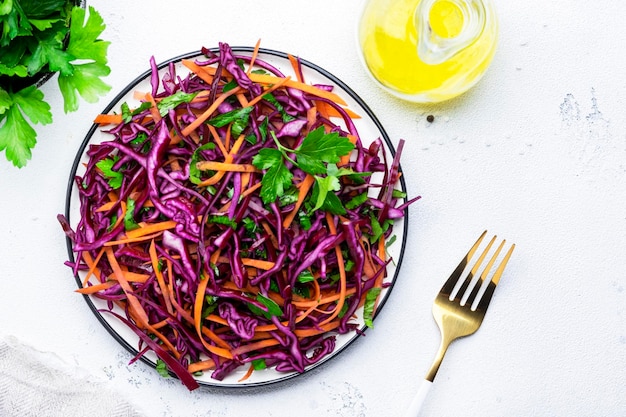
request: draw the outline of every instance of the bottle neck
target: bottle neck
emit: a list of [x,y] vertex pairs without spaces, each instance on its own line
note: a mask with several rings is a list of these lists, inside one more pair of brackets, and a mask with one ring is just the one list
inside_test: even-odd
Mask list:
[[487,12],[483,0],[422,0],[416,8],[414,18],[418,37],[417,52],[421,60],[426,63],[432,65],[440,64],[446,61],[475,42],[481,34],[485,26],[487,18]]

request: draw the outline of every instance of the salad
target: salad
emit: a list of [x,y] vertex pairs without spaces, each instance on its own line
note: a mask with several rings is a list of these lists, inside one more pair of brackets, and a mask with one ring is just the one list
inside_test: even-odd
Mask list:
[[394,155],[387,154],[379,137],[365,147],[353,122],[358,117],[330,85],[307,84],[299,58],[288,55],[294,74],[287,75],[259,57],[259,43],[250,54],[237,53],[223,42],[216,49],[203,48],[201,57],[181,60],[186,74],[170,64],[161,72],[152,57],[151,91],[134,91],[138,105],[122,104],[116,113],[98,115],[95,121],[110,139],[88,145],[84,173],[75,177],[80,216],[74,228],[64,214],[58,217],[77,258],[67,262],[82,282],[78,292],[107,302],[101,313],[114,316],[138,336],[137,359],[151,350],[157,356],[157,370],[177,376],[190,390],[198,387],[197,374],[208,372],[214,380],[221,380],[243,366],[246,371],[242,381],[261,369],[300,373],[334,352],[336,336],[358,331],[357,311],[370,328],[386,281],[388,264],[394,261],[386,252],[394,240],[393,225],[417,197],[407,201],[405,193],[397,188],[401,174],[399,162],[403,140]]

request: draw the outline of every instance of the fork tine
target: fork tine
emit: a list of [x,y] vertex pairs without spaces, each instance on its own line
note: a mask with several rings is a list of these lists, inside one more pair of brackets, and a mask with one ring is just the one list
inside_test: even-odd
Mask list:
[[455,287],[462,273],[473,256],[483,239],[487,232],[486,229],[480,236],[450,276],[441,289],[440,293],[450,295]]
[[[506,242],[506,240],[503,240],[495,251],[490,259],[472,290],[465,303],[473,304],[485,281],[492,267]],[[491,247],[487,247],[482,255],[486,255],[490,248]],[[493,240],[495,240],[495,235]]]
[[496,236],[494,236],[483,251],[473,267],[457,292],[455,296],[456,299],[462,300],[464,295],[471,283],[473,279],[476,275],[486,256],[495,241]]
[[486,310],[495,291],[495,289],[512,254],[516,244],[512,244],[510,248],[499,265],[485,292],[481,298],[477,306],[476,310],[480,310],[484,311]]

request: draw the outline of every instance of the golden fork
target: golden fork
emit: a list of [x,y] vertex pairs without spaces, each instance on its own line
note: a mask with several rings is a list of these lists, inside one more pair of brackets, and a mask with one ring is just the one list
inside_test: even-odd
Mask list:
[[[484,249],[461,284],[460,278],[488,231],[484,231],[442,287],[433,304],[433,315],[441,333],[441,342],[438,352],[432,365],[404,417],[414,417],[418,415],[419,411],[432,384],[446,352],[450,344],[458,338],[470,335],[477,331],[482,322],[496,287],[515,246],[514,243],[502,259],[491,279],[487,280],[490,271],[504,247],[506,240],[502,241],[495,251],[482,271],[479,278],[474,279],[483,262],[491,250],[496,239],[495,235]],[[459,284],[459,288],[455,291]]]

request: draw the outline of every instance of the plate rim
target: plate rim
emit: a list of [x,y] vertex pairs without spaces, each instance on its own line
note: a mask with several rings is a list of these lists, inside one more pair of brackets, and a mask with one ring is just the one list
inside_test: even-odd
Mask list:
[[[303,373],[295,372],[290,372],[273,380],[233,384],[229,383],[222,383],[195,379],[201,387],[230,389],[252,388],[279,384],[310,372],[321,367],[345,351],[359,339],[361,334],[368,330],[368,326],[360,326],[346,342],[324,358],[306,368]],[[321,74],[342,89],[366,112],[368,117],[376,127],[392,156],[396,156],[396,150],[381,122],[361,97],[348,85],[329,71],[314,63],[298,56],[300,64]],[[84,153],[94,134],[100,126],[94,122],[83,139],[76,152],[67,183],[64,215],[69,223],[73,192],[76,185],[75,178]],[[385,296],[381,301],[373,316],[374,321],[390,297],[397,280],[405,253],[409,222],[409,210],[406,206],[403,211],[402,237],[397,259],[394,259],[395,269],[393,276],[388,283]],[[130,353],[135,356],[140,352],[133,346],[114,329],[95,305],[89,295],[83,294],[83,298],[100,323],[115,340]],[[136,77],[114,96],[100,113],[107,114],[136,86],[152,74],[152,67]],[[202,50],[197,50],[178,55],[156,64],[157,70],[161,70],[171,64],[177,63],[183,60],[203,55]],[[277,50],[260,47],[258,53],[288,60],[291,54]],[[229,46],[234,53],[253,53],[256,48],[248,46]],[[75,260],[71,238],[65,236],[68,255],[68,261],[74,264]],[[402,191],[407,191],[401,163],[398,168],[400,173],[399,181]],[[144,355],[138,359],[152,368],[156,368],[156,363]],[[82,289],[82,281],[78,274],[73,274],[78,287]],[[219,52],[219,47],[205,48],[213,52]],[[170,371],[170,375],[174,378],[179,378]]]

